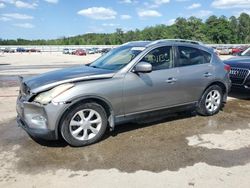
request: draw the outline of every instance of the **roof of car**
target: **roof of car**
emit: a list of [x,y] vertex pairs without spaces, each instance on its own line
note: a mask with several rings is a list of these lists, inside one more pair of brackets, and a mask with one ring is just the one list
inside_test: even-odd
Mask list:
[[122,45],[134,46],[143,47],[148,47],[156,44],[165,43],[183,43],[188,44],[201,45],[205,45],[201,42],[192,40],[178,39],[160,39],[162,40],[148,41],[136,41],[128,42]]
[[196,46],[197,45],[203,48],[205,48],[211,52],[214,50],[210,50],[213,48],[207,46],[201,42],[192,40],[178,39],[160,39],[162,40],[148,41],[134,41],[123,44],[124,45],[136,47],[148,47],[159,44],[179,44],[177,45],[184,44],[192,45]]
[[131,41],[133,42],[128,42],[122,45],[137,47],[145,47],[153,41]]

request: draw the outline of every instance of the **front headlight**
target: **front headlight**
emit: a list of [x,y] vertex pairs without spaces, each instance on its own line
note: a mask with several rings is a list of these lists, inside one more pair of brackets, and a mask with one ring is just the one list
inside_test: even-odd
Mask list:
[[57,86],[54,88],[50,90],[39,94],[35,97],[34,102],[37,102],[41,104],[47,104],[53,100],[53,99],[74,86],[74,84],[70,83],[66,83],[68,84],[64,84]]

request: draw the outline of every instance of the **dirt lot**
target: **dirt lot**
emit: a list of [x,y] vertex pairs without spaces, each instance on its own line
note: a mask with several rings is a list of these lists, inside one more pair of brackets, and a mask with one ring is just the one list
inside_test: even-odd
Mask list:
[[20,74],[28,76],[60,68],[89,62],[95,59],[99,55],[90,55],[86,57],[80,57],[55,53],[39,53],[35,54],[0,54],[0,177],[0,187],[79,187],[79,185],[87,187],[205,187],[250,187],[250,94],[233,93],[223,111],[212,117],[203,117],[188,113],[179,115],[174,114],[161,118],[137,124],[127,124],[119,126],[113,133],[107,133],[103,141],[97,144],[82,148],[73,148],[62,142],[44,142],[39,144],[33,141],[15,122],[15,102],[18,90],[16,75]]

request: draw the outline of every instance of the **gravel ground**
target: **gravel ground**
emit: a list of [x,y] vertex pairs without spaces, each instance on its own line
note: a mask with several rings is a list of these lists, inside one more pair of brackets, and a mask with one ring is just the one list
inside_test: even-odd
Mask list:
[[246,93],[232,93],[229,101],[222,112],[212,117],[203,117],[188,113],[170,115],[156,119],[146,120],[137,124],[128,123],[117,127],[113,133],[107,133],[103,141],[91,146],[80,148],[73,148],[62,142],[42,142],[38,143],[31,139],[15,122],[15,102],[18,91],[17,82],[17,75],[21,74],[27,76],[52,70],[90,62],[96,59],[99,55],[89,55],[85,57],[66,55],[59,53],[37,53],[33,54],[1,54],[0,59],[0,167],[0,187],[76,187],[80,185],[88,187],[216,187],[250,187],[250,95]]

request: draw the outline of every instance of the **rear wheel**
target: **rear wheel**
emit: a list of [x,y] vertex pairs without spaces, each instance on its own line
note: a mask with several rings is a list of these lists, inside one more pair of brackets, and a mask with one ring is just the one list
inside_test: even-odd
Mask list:
[[218,113],[222,107],[223,95],[223,93],[222,88],[217,85],[213,85],[206,89],[201,98],[198,104],[197,111],[200,115],[209,116],[213,115]]
[[95,143],[101,139],[105,132],[107,125],[107,118],[106,113],[102,106],[96,103],[85,103],[72,108],[66,115],[62,123],[61,130],[61,134],[63,138],[64,138],[66,142],[73,146],[83,146]]

